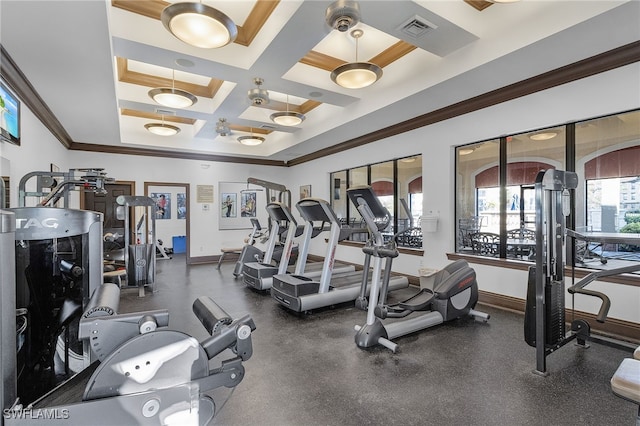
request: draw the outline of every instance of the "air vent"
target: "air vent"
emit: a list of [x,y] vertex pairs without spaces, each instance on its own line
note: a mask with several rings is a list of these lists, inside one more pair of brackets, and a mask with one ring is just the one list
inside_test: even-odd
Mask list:
[[421,38],[429,32],[437,28],[437,26],[428,21],[424,18],[417,15],[409,19],[400,25],[397,30],[413,38]]
[[157,107],[155,110],[155,113],[160,115],[167,116],[175,116],[176,114],[176,112],[172,110],[158,109]]
[[276,127],[268,124],[264,124],[260,125],[261,130],[262,129],[271,130],[276,130]]

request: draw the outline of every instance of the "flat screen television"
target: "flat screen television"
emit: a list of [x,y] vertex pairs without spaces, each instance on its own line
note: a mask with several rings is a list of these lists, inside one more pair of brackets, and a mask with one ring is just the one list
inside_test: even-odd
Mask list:
[[14,94],[0,81],[0,140],[4,140],[17,145],[20,145],[20,102]]

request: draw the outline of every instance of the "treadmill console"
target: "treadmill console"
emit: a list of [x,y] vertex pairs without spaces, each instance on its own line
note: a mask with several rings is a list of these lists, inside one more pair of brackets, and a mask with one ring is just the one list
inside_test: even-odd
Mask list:
[[379,230],[385,229],[391,216],[387,209],[380,202],[373,190],[371,186],[365,185],[348,188],[347,191],[347,195],[356,208],[362,204],[357,200],[362,199],[366,204],[373,215]]

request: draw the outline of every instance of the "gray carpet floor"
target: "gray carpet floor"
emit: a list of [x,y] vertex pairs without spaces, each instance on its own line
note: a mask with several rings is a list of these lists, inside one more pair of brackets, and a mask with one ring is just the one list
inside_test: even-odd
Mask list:
[[253,357],[245,363],[246,376],[233,392],[226,389],[216,391],[213,395],[219,410],[213,424],[228,425],[591,425],[634,425],[638,406],[612,395],[609,381],[620,362],[631,353],[621,349],[594,343],[588,350],[569,344],[547,357],[548,378],[533,374],[536,352],[523,341],[523,315],[480,305],[476,309],[491,314],[491,319],[486,323],[469,319],[456,320],[396,340],[400,348],[395,354],[382,346],[363,351],[354,344],[354,325],[365,323],[366,313],[348,304],[319,310],[307,315],[294,314],[274,302],[268,294],[249,289],[232,275],[233,263],[224,263],[219,271],[212,265],[186,265],[184,256],[176,255],[173,259],[158,261],[156,280],[157,292],[140,299],[135,289],[122,290],[120,313],[167,307],[170,313],[170,328],[186,332],[201,340],[208,335],[191,311],[192,302],[199,296],[210,296],[232,316],[252,315],[257,327],[253,335]]

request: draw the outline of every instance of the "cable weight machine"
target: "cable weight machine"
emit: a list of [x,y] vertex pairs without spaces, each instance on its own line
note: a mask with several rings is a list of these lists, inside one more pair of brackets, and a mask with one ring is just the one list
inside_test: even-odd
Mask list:
[[[525,311],[524,332],[525,341],[536,349],[536,367],[534,373],[544,376],[548,375],[546,367],[546,357],[574,339],[580,347],[588,348],[587,341],[590,337],[590,325],[585,319],[576,319],[571,322],[570,331],[566,332],[567,322],[565,316],[565,248],[566,222],[571,213],[572,192],[578,187],[578,175],[574,172],[551,169],[539,172],[535,182],[536,228],[536,265],[529,268],[527,295]],[[588,278],[567,288],[572,295],[581,294],[599,298],[602,303],[596,318],[600,323],[605,321],[610,305],[610,300],[605,294],[583,288],[594,279]]]
[[[102,194],[106,193],[105,184],[114,182],[114,178],[109,178],[103,168],[80,168],[76,169],[71,169],[67,172],[57,172],[37,171],[31,172],[22,177],[19,183],[19,194],[18,207],[26,207],[26,197],[37,197],[41,198],[37,206],[47,206],[54,207],[59,200],[63,198],[63,208],[69,208],[69,191],[75,188],[83,190],[89,190]],[[36,191],[28,191],[25,187],[35,178]]]

